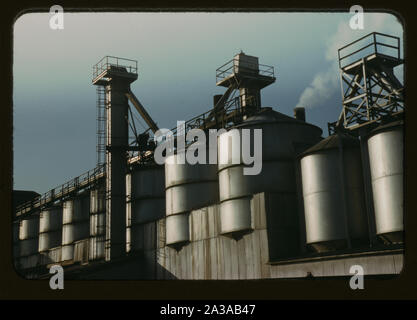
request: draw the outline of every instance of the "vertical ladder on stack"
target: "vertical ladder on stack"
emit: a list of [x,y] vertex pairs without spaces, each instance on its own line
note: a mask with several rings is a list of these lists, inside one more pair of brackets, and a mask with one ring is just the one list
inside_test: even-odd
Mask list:
[[106,160],[106,90],[104,86],[97,86],[96,93],[97,91],[97,144],[96,148],[97,152],[97,166],[105,164]]

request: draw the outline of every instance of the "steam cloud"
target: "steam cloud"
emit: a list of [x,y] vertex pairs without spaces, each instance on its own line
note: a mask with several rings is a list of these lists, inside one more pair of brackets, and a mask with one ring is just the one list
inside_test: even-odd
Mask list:
[[[365,35],[375,31],[398,36],[402,33],[402,26],[398,23],[398,27],[393,25],[391,20],[396,18],[390,14],[380,13],[364,13],[364,30],[352,30],[349,26],[349,20],[351,16],[347,16],[346,20],[340,23],[335,34],[330,37],[326,45],[325,58],[329,63],[329,67],[324,71],[318,72],[314,77],[308,87],[304,90],[300,96],[299,101],[296,107],[314,108],[321,105],[338,91],[340,96],[340,82],[337,57],[337,53],[338,49],[351,42]],[[395,72],[401,82],[403,77],[401,68]]]

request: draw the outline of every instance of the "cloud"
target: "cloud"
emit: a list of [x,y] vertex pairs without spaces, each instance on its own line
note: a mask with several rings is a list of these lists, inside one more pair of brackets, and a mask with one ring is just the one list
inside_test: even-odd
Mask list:
[[[394,16],[384,13],[365,13],[364,18],[364,30],[352,30],[349,26],[349,20],[351,16],[347,16],[345,21],[340,22],[335,33],[326,41],[325,58],[329,64],[327,68],[323,71],[318,72],[308,86],[301,94],[296,107],[316,108],[325,103],[328,99],[336,94],[340,90],[338,62],[338,58],[337,53],[339,48],[365,35],[375,31],[394,35],[401,36],[402,28]],[[402,73],[397,74],[402,75]]]

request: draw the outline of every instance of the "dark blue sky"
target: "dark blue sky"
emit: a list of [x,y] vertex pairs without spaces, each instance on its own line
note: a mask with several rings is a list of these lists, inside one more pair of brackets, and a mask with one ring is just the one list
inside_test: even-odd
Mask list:
[[376,31],[402,36],[402,28],[394,16],[387,14],[365,14],[364,30],[350,30],[349,25],[350,14],[328,13],[140,13],[110,14],[64,13],[64,30],[49,29],[50,14],[24,14],[16,21],[14,31],[14,189],[32,190],[43,193],[94,167],[96,162],[96,88],[91,84],[92,66],[106,54],[139,60],[139,79],[132,84],[132,89],[160,128],[173,128],[178,120],[186,120],[210,109],[213,95],[223,93],[225,89],[215,86],[215,70],[241,50],[250,55],[259,56],[260,63],[274,66],[277,82],[261,91],[263,106],[269,106],[291,116],[293,107],[300,105],[306,107],[307,121],[320,126],[327,136],[327,122],[336,120],[341,110],[341,97],[338,71],[336,67],[337,48],[365,34]]

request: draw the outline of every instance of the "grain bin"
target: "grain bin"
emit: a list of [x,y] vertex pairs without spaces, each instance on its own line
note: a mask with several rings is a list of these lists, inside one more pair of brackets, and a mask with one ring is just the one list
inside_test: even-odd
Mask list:
[[105,202],[106,198],[105,195],[105,187],[102,185],[100,185],[90,191],[90,232],[88,260],[94,260],[101,259],[105,257],[105,237],[106,215],[105,217],[106,209]]
[[74,259],[74,243],[79,240],[84,239],[89,237],[90,208],[90,198],[85,195],[80,195],[72,199],[66,200],[63,204],[63,219],[62,242],[62,260],[65,261]]
[[[298,120],[275,111],[270,108],[262,108],[258,113],[246,119],[243,123],[220,135],[218,139],[218,148],[219,162],[218,166],[220,201],[221,234],[237,237],[252,229],[250,200],[254,194],[262,192],[280,193],[276,201],[282,201],[295,204],[287,207],[297,208],[295,170],[295,157],[297,146],[310,146],[318,142],[321,138],[321,129],[303,121]],[[260,173],[255,175],[244,175],[244,168],[249,166],[242,162],[242,129],[250,129],[250,145],[251,155],[254,154],[254,129],[262,129],[262,169]],[[282,230],[274,230],[275,233],[282,232],[298,234],[298,215],[297,210],[289,209],[295,212],[284,212],[276,213],[278,224]],[[233,149],[237,145],[241,148]]]
[[[62,236],[62,231],[63,211],[62,207],[57,206],[51,207],[41,211],[40,215],[39,230],[39,252],[45,254],[45,256],[49,256],[47,252],[50,249],[61,246]],[[56,260],[52,262],[57,262]]]
[[403,140],[403,121],[396,121],[378,127],[372,131],[368,139],[368,147],[370,166],[372,185],[373,200],[375,213],[376,233],[387,242],[392,243],[399,243],[403,241],[403,232],[404,228],[403,219],[403,210],[404,206],[403,201],[403,181],[404,177],[403,170],[404,167],[403,162],[404,149]]
[[39,236],[39,212],[36,212],[29,217],[28,217],[21,220],[19,226],[19,266],[23,269],[31,268],[37,266],[40,262],[40,255],[38,254]]
[[184,150],[178,153],[167,157],[165,163],[166,212],[166,241],[167,245],[177,245],[189,241],[189,233],[188,216],[190,211],[216,203],[219,196],[218,189],[217,164],[209,164],[209,156],[213,149],[215,151],[216,145],[212,148],[209,144],[202,146],[203,142],[194,142],[188,149],[187,152],[198,150],[199,147],[204,147],[206,151],[206,163],[199,163],[191,164],[186,161],[183,162],[179,159],[186,156]]
[[306,244],[319,252],[345,248],[351,240],[353,245],[368,240],[368,226],[364,193],[360,147],[358,139],[347,135],[337,134],[327,138],[303,153],[301,157],[301,170],[305,217],[306,235]]
[[141,248],[141,225],[160,219],[165,215],[165,174],[163,166],[152,164],[133,169],[133,171],[126,176],[126,191],[127,201],[126,205],[127,211],[127,219],[126,223],[127,227],[127,252]]

